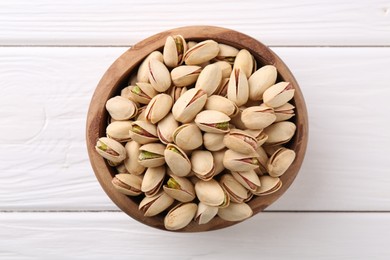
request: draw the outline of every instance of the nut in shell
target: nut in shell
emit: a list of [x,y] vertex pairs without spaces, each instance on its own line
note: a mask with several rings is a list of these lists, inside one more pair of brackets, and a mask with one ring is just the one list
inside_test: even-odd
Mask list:
[[153,51],[155,52],[150,53],[144,60],[139,67],[137,74],[137,82],[144,82],[148,83],[149,81],[149,69],[148,65],[150,60],[155,59],[161,62],[163,62],[163,55],[162,53],[158,51]]
[[126,195],[133,196],[137,196],[141,194],[142,192],[141,190],[142,178],[139,176],[131,174],[118,174],[112,179],[112,183],[116,190]]
[[184,54],[187,50],[187,44],[183,36],[179,35],[176,35],[172,36],[168,36],[165,43],[163,53],[163,58],[164,62],[167,66],[172,68],[177,66],[180,65],[183,61]]
[[237,106],[241,106],[247,103],[249,96],[249,90],[248,81],[244,73],[241,69],[237,68],[236,68],[232,71],[228,85],[227,96],[228,99],[234,102]]
[[190,86],[196,82],[202,70],[203,69],[199,66],[198,66],[185,65],[174,68],[171,72],[171,76],[173,84],[178,87]]
[[132,101],[128,99],[121,96],[115,96],[107,101],[106,104],[106,108],[112,118],[116,120],[127,120],[132,118],[136,116],[137,114],[137,105]]
[[195,124],[191,123],[192,124],[184,124],[174,130],[173,135],[173,140],[175,144],[184,150],[193,150],[201,146],[203,142],[202,134],[200,130]]
[[206,224],[210,221],[217,215],[218,211],[218,207],[215,207],[209,206],[201,202],[199,202],[198,205],[197,212],[194,219],[198,224]]
[[276,119],[276,117],[273,108],[265,106],[253,106],[248,108],[244,109],[241,115],[241,119],[245,126],[249,129],[263,129],[267,127],[273,123]]
[[190,173],[191,169],[191,164],[189,159],[183,150],[182,150],[177,146],[173,144],[168,144],[164,152],[165,159],[166,163],[170,169],[173,173],[174,174],[180,177],[182,177],[186,176]]
[[137,175],[141,175],[145,170],[145,167],[140,164],[139,164],[138,160],[140,144],[134,141],[131,141],[126,143],[125,147],[127,154],[127,156],[125,160],[124,159],[124,164],[126,169],[129,173]]
[[228,206],[230,202],[229,197],[225,192],[217,181],[213,179],[212,179],[208,181],[199,180],[195,185],[195,191],[198,198],[200,202],[209,206],[218,207],[226,207]]
[[271,125],[263,130],[264,132],[268,137],[268,138],[265,143],[265,145],[278,145],[283,144],[289,142],[294,135],[296,130],[296,126],[294,123],[287,121],[283,121]]
[[155,124],[164,118],[171,110],[173,104],[173,100],[172,99],[169,95],[165,94],[162,93],[155,96],[149,103],[147,107],[145,112],[146,114],[146,120],[152,123],[153,124]]
[[293,162],[295,159],[296,154],[293,150],[285,148],[280,148],[270,157],[267,166],[268,172],[270,176],[274,177],[278,177],[282,175],[283,175]]
[[232,201],[228,207],[224,208],[220,208],[218,211],[218,216],[224,220],[229,221],[242,221],[252,216],[253,212],[251,208],[248,204],[244,203],[233,203]]
[[126,157],[126,151],[122,144],[119,143],[119,142],[109,138],[103,137],[101,137],[97,142],[95,148],[96,151],[104,158],[114,163],[121,163]]
[[167,214],[164,219],[164,225],[167,230],[177,230],[181,229],[185,227],[191,222],[195,215],[197,211],[197,204],[193,203],[183,203],[185,204],[180,204],[170,210]]
[[158,143],[151,143],[143,145],[139,148],[139,150],[138,163],[145,167],[156,167],[164,165],[165,163],[164,153],[165,149],[165,145]]
[[114,121],[108,125],[106,129],[106,133],[107,137],[108,137],[115,140],[119,142],[126,142],[130,140],[131,140],[129,133],[129,131],[131,128],[131,121]]
[[165,193],[165,192],[161,191],[161,192],[151,197],[146,197],[141,201],[139,205],[139,210],[143,211],[145,217],[151,217],[156,215],[162,212],[168,208],[173,204],[174,201],[175,200]]
[[195,122],[198,127],[203,131],[211,133],[221,133],[221,134],[229,132],[229,125],[230,117],[223,113],[215,110],[205,110],[196,115]]
[[279,107],[285,104],[293,98],[295,91],[295,90],[290,82],[280,82],[270,87],[264,92],[263,96],[263,100],[266,105],[270,107]]
[[214,159],[212,153],[208,151],[202,150],[197,150],[193,152],[191,156],[191,160],[192,170],[199,179],[207,181],[213,178],[215,171]]
[[219,52],[219,48],[218,43],[212,40],[207,40],[200,42],[191,48],[186,52],[184,56],[184,60],[187,65],[198,65],[211,60],[217,56]]
[[137,120],[137,121],[132,122],[132,127],[129,132],[131,139],[141,144],[145,144],[149,143],[156,142],[158,141],[157,130],[156,126],[153,124],[146,121],[141,121]]
[[195,199],[195,193],[194,186],[191,181],[186,178],[182,177],[179,177],[171,174],[169,180],[168,180],[166,185],[163,186],[164,191],[170,196],[176,200],[180,201],[181,202],[189,202]]
[[229,196],[230,198],[231,203],[242,203],[250,198],[251,194],[251,192],[245,188],[237,181],[235,179],[231,174],[225,174],[221,177],[220,182],[221,186]]
[[226,147],[237,152],[245,154],[251,154],[255,153],[258,146],[258,144],[257,140],[253,136],[242,130],[236,129],[231,129],[230,132],[226,134],[223,141]]
[[177,121],[175,119],[172,113],[169,113],[168,115],[158,122],[157,129],[157,134],[159,139],[162,143],[166,145],[173,142],[173,132],[177,129],[179,125]]
[[207,94],[203,91],[199,89],[190,89],[180,96],[173,106],[172,111],[174,118],[178,121],[182,123],[188,123],[192,121],[203,108],[206,103],[207,99]]
[[257,153],[249,154],[245,154],[239,153],[229,149],[225,153],[223,161],[224,167],[232,171],[248,171],[256,169],[259,167],[259,163],[258,155]]
[[266,65],[261,68],[255,72],[250,76],[248,80],[249,88],[249,98],[252,100],[262,100],[263,98],[263,93],[270,87],[275,84],[277,77],[277,70],[275,66],[271,65]]
[[164,181],[166,171],[165,166],[160,166],[158,167],[149,167],[146,171],[143,178],[141,186],[141,191],[145,193],[145,196],[150,197],[152,197],[156,195],[160,190]]
[[171,85],[171,78],[170,73],[166,66],[161,62],[159,60],[153,59],[149,61],[148,65],[149,69],[149,80],[154,89],[159,92],[163,92],[167,90]]
[[252,193],[255,195],[260,196],[264,196],[269,195],[276,192],[277,191],[282,187],[282,183],[279,177],[273,177],[266,175],[258,177],[260,178],[261,186],[260,186]]

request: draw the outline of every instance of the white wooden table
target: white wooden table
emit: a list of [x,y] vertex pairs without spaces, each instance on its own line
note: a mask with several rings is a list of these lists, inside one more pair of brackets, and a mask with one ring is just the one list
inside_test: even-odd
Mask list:
[[[390,2],[386,0],[267,1],[199,0],[139,1],[1,0],[0,8],[0,259],[69,259],[73,258],[104,259],[113,256],[117,259],[233,259],[370,259],[390,259]],[[270,46],[289,66],[300,84],[306,99],[310,119],[310,139],[305,162],[295,182],[282,198],[261,214],[230,228],[206,233],[182,234],[159,231],[140,224],[118,210],[101,189],[89,165],[84,137],[86,114],[91,96],[102,74],[115,59],[131,45],[146,37],[166,29],[193,24],[204,24],[228,27],[250,35]]]

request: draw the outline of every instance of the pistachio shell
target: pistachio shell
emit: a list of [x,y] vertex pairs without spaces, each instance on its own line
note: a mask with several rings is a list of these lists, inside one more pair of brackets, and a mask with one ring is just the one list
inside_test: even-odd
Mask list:
[[156,167],[164,165],[165,163],[164,153],[165,149],[165,145],[158,143],[150,143],[148,144],[142,145],[139,149],[140,153],[138,157],[138,163],[144,166],[145,167]]
[[279,122],[287,120],[291,118],[295,115],[294,112],[294,108],[295,108],[292,104],[288,103],[286,103],[280,107],[274,108],[274,110],[276,118],[275,122]]
[[183,123],[187,123],[191,122],[200,111],[201,111],[205,104],[207,99],[207,94],[201,90],[195,89],[190,89],[181,96],[175,103],[172,108],[172,112],[176,120]]
[[219,62],[215,62],[214,65],[218,66],[222,73],[222,79],[229,78],[231,74],[232,70],[232,65],[225,61],[217,61]]
[[263,100],[266,105],[272,107],[279,107],[285,104],[294,97],[295,90],[290,82],[280,82],[270,87],[264,92],[263,96]]
[[220,184],[225,191],[229,196],[232,203],[242,203],[247,199],[250,197],[251,193],[245,188],[230,174],[225,174],[221,177],[220,181]]
[[257,144],[258,146],[262,146],[268,138],[268,136],[264,133],[262,129],[252,130],[254,129],[247,129],[244,131],[251,135],[257,140]]
[[223,161],[224,167],[232,171],[246,171],[253,170],[259,167],[258,155],[257,153],[251,154],[242,154],[229,149],[225,153],[225,154]]
[[141,144],[144,144],[158,141],[157,132],[156,126],[148,122],[144,121],[140,121],[136,120],[138,121],[132,122],[132,128],[129,132],[131,138],[135,141]]
[[215,207],[209,206],[201,202],[199,202],[196,215],[195,216],[194,220],[199,224],[205,224],[212,220],[217,214],[218,212],[218,207]]
[[141,186],[141,191],[144,192],[147,197],[151,197],[156,195],[160,190],[164,181],[165,175],[165,170],[166,172],[165,166],[160,166],[158,167],[151,167],[146,170]]
[[174,118],[172,113],[169,113],[168,115],[158,122],[157,129],[157,134],[160,140],[163,144],[167,144],[173,142],[173,132],[177,129],[179,125],[177,121]]
[[146,106],[143,106],[138,109],[138,114],[136,118],[136,121],[147,121],[146,118]]
[[163,55],[164,63],[169,67],[176,67],[183,62],[183,58],[184,54],[187,50],[187,44],[183,36],[179,35],[175,35],[173,36],[168,36],[165,43],[163,51]]
[[164,192],[163,191],[151,197],[146,197],[140,202],[139,206],[139,210],[143,211],[144,212],[144,216],[149,217],[154,216],[162,212],[172,205],[174,201],[174,199],[172,198]]
[[218,151],[223,149],[224,147],[225,149],[225,145],[223,141],[224,137],[224,135],[219,133],[209,133],[205,132],[203,136],[203,144],[206,149],[210,151]]
[[141,188],[142,178],[136,175],[130,174],[118,174],[112,179],[112,183],[115,189],[120,192],[127,195],[133,196],[137,196],[141,194]]
[[184,204],[180,204],[170,210],[164,219],[164,225],[167,230],[178,230],[183,228],[187,226],[195,216],[197,209],[197,204],[193,203],[186,203]]
[[258,147],[256,151],[258,155],[259,167],[260,168],[256,169],[255,170],[256,173],[261,175],[267,173],[267,168],[268,156],[266,152],[262,147]]
[[184,94],[187,90],[187,88],[185,87],[181,87],[173,86],[166,92],[171,96],[174,103],[180,98],[180,96]]
[[129,94],[132,100],[142,104],[148,104],[153,97],[157,95],[157,92],[150,83],[141,82],[137,82],[134,86],[129,86],[130,90]]
[[295,159],[296,154],[293,150],[285,148],[280,148],[271,156],[268,162],[267,167],[269,175],[273,177],[278,177],[282,175],[283,175],[293,162]]
[[196,82],[195,89],[200,89],[207,93],[208,96],[210,96],[215,92],[219,85],[221,81],[222,77],[222,72],[219,66],[212,64],[210,64],[205,67],[201,72]]
[[155,59],[161,62],[163,62],[163,55],[162,53],[158,51],[153,51],[155,52],[150,53],[144,60],[139,67],[137,74],[137,82],[149,82],[149,69],[148,65],[150,60],[153,59]]
[[282,121],[274,124],[264,129],[264,133],[269,137],[265,143],[265,144],[274,145],[285,143],[286,143],[291,140],[291,139],[294,135],[296,130],[296,126],[294,123],[286,121]]
[[227,97],[228,87],[230,79],[230,73],[228,78],[222,78],[220,85],[218,87],[214,93],[214,95],[218,95],[223,97]]
[[131,129],[131,121],[116,121],[109,124],[106,129],[106,133],[107,137],[111,138],[119,142],[126,142],[130,140],[129,130]]
[[124,163],[124,164],[128,172],[132,174],[138,175],[142,174],[145,170],[145,167],[140,164],[139,164],[138,160],[140,144],[134,141],[131,141],[126,143],[125,147],[127,154],[126,160],[125,158]]
[[264,145],[263,148],[263,152],[268,156],[272,156],[272,154],[273,154],[279,149],[283,147],[283,144],[278,144],[276,145]]
[[194,172],[197,177],[203,180],[209,180],[214,176],[215,172],[214,160],[211,152],[204,150],[197,150],[192,153],[191,158],[192,171]]
[[198,44],[198,42],[192,41],[188,41],[187,44],[188,49],[192,48],[193,47]]
[[246,78],[249,78],[253,71],[255,67],[254,60],[253,56],[247,50],[243,49],[239,51],[235,59],[234,63],[233,70],[238,69],[243,70],[241,71],[245,74]]
[[214,110],[219,111],[225,114],[230,117],[233,117],[237,115],[239,111],[239,109],[236,104],[232,101],[224,97],[217,95],[211,95],[207,100],[205,107],[206,110]]
[[123,163],[115,167],[117,171],[117,173],[129,173],[125,167],[125,166]]
[[220,208],[218,211],[218,216],[224,220],[229,221],[241,221],[246,219],[252,216],[253,212],[250,206],[245,203],[239,203],[241,204],[235,203],[230,203],[229,207],[224,208]]
[[163,187],[164,191],[170,196],[175,199],[181,202],[189,202],[195,199],[195,193],[194,186],[191,182],[191,181],[184,177],[180,177],[173,175],[172,174],[166,186],[165,184]]
[[146,109],[146,119],[153,124],[155,124],[165,117],[170,111],[172,107],[173,103],[173,102],[172,98],[168,95],[162,93],[157,95],[151,100]]
[[171,79],[169,71],[163,63],[155,59],[153,59],[149,61],[149,80],[154,89],[159,92],[163,92],[167,90],[171,85]]
[[229,126],[228,122],[230,121],[230,118],[225,114],[221,112],[213,110],[205,110],[196,115],[195,122],[198,127],[203,131],[213,133],[225,133],[229,131]]
[[165,159],[166,163],[170,169],[173,173],[174,174],[180,177],[182,177],[186,176],[190,173],[191,169],[191,165],[190,161],[184,151],[182,150],[177,146],[173,144],[168,144],[164,152]]
[[196,82],[202,70],[201,66],[196,66],[184,65],[174,68],[171,72],[171,77],[174,84],[174,85],[179,87],[188,86]]
[[126,157],[126,151],[125,149],[119,142],[109,138],[105,137],[101,137],[97,142],[95,149],[102,157],[114,163],[119,163],[123,161]]
[[219,43],[219,52],[216,58],[216,60],[227,62],[231,64],[234,64],[234,61],[239,51],[239,50],[229,45]]
[[122,89],[121,92],[120,96],[130,100],[131,101],[135,102],[136,103],[137,103],[133,98],[131,94],[132,86],[130,86],[132,85],[128,86]]
[[263,96],[263,93],[270,87],[275,84],[277,77],[277,70],[275,66],[271,65],[266,65],[261,68],[251,75],[248,81],[249,87],[249,98],[252,100],[262,100]]
[[261,184],[261,183],[258,176],[254,170],[249,170],[251,171],[237,172],[231,172],[233,177],[242,185],[247,189],[252,191],[256,191],[256,190]]
[[247,133],[242,130],[237,129],[233,129],[228,133],[226,134],[223,141],[226,147],[237,152],[245,154],[251,154],[255,153],[258,146],[257,144],[257,140],[251,135]]
[[253,106],[243,110],[241,117],[241,119],[245,126],[250,129],[263,129],[267,127],[273,123],[275,121],[276,117],[273,108],[265,106]]
[[259,177],[261,183],[261,187],[260,185],[253,194],[259,196],[263,196],[268,195],[274,193],[279,190],[282,186],[282,183],[279,177],[273,177],[266,175]]
[[223,164],[223,160],[225,153],[226,150],[224,149],[225,150],[221,150],[213,152],[212,153],[214,161],[215,168],[215,172],[214,176],[220,174],[225,168]]
[[247,103],[249,95],[249,88],[247,79],[244,73],[241,69],[235,68],[232,72],[230,78],[228,86],[227,96],[229,100],[233,101],[237,106],[241,106]]
[[115,119],[116,120],[127,120],[132,118],[136,116],[137,112],[137,105],[132,101],[128,99],[121,96],[116,96],[114,97],[109,99],[106,103],[106,108],[111,117]]
[[242,118],[241,118],[243,110],[247,107],[242,106],[240,107],[239,108],[238,112],[236,116],[232,117],[231,122],[236,128],[243,130],[247,129],[247,128],[242,121]]
[[179,127],[174,131],[173,136],[173,140],[177,146],[178,146],[184,150],[193,150],[197,148],[202,145],[203,141],[202,136],[202,134],[200,130],[196,125],[192,123],[193,124],[184,124]]
[[195,191],[199,201],[209,206],[219,207],[224,206],[226,206],[229,202],[228,200],[229,198],[216,180],[212,179],[208,181],[199,180],[195,185]]
[[184,58],[186,64],[189,65],[195,65],[203,63],[208,61],[214,58],[218,55],[219,51],[219,48],[218,43],[212,40],[207,40],[200,42],[191,48],[185,53]]

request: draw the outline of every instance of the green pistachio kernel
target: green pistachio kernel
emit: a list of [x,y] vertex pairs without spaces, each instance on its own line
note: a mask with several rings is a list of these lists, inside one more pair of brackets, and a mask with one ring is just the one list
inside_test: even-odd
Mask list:
[[141,90],[139,86],[137,85],[132,88],[131,92],[138,95],[141,94],[142,91]]
[[106,151],[108,148],[108,146],[102,142],[100,140],[99,143],[97,147],[99,147],[97,148],[103,151]]
[[180,155],[180,151],[176,148],[172,146],[168,148],[167,149],[176,153],[179,153]]
[[178,183],[177,182],[174,178],[169,178],[169,180],[167,182],[168,187],[174,189],[180,189],[180,184]]
[[229,122],[224,122],[220,123],[217,123],[216,122],[215,127],[222,130],[228,130],[229,124]]
[[158,158],[163,156],[155,153],[154,153],[146,151],[141,151],[139,155],[139,160],[153,159]]

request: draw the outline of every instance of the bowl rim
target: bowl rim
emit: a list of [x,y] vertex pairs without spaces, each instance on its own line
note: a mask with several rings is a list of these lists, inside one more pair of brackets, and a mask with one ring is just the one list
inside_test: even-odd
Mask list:
[[[296,153],[296,159],[284,175],[280,177],[283,183],[282,188],[275,193],[262,197],[258,197],[248,202],[254,212],[253,216],[262,211],[283,195],[295,179],[303,162],[308,142],[308,118],[306,105],[300,88],[292,73],[283,61],[271,50],[261,42],[247,35],[237,31],[220,27],[200,25],[202,26],[187,26],[172,29],[158,33],[143,40],[134,45],[117,58],[104,74],[97,86],[90,102],[86,124],[86,142],[90,162],[96,177],[105,192],[116,205],[124,212],[137,221],[152,227],[167,231],[164,227],[162,216],[152,217],[144,217],[134,199],[117,192],[111,184],[111,180],[115,173],[114,169],[95,151],[96,141],[105,134],[105,128],[107,124],[107,113],[105,109],[105,104],[108,99],[118,92],[124,81],[146,56],[153,51],[162,49],[167,36],[180,34],[187,40],[199,40],[212,39],[218,42],[230,45],[237,48],[245,48],[263,65],[274,65],[278,71],[278,78],[291,83],[295,89],[294,102],[296,114],[293,120],[297,127],[296,132],[291,142],[291,147]],[[199,225],[192,221],[188,226],[177,232],[196,232],[214,230],[234,225],[240,222],[228,222],[216,217],[207,224]]]

